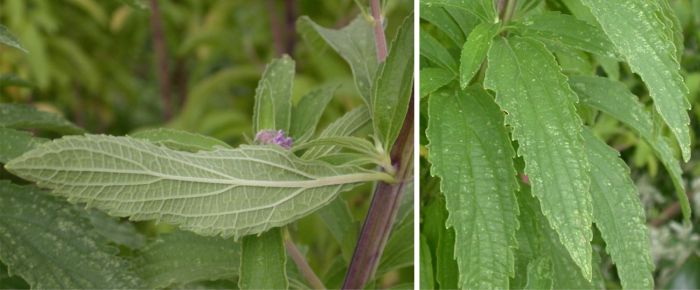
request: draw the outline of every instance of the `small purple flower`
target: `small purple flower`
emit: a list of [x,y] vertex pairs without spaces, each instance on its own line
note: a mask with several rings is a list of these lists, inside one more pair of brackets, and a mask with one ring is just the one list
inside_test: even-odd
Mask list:
[[292,147],[293,141],[291,137],[287,137],[283,130],[274,131],[276,130],[262,130],[257,133],[255,137],[255,141],[260,144],[276,144],[286,149],[290,149]]

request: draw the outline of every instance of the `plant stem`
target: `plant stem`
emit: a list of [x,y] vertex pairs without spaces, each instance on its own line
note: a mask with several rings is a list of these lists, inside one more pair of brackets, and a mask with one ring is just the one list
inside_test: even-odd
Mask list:
[[[391,157],[395,168],[398,168],[396,178],[398,182],[391,184],[380,181],[377,185],[357,243],[343,285],[342,289],[362,289],[369,280],[373,277],[384,248],[389,237],[406,183],[410,181],[412,176],[413,148],[413,107],[410,105],[400,133],[391,151]],[[412,96],[410,104],[414,103]]]
[[285,237],[285,241],[284,241],[287,252],[297,266],[297,267],[302,274],[313,289],[327,289],[324,285],[307,262],[305,258],[298,249],[291,239]]
[[506,5],[504,13],[502,18],[504,22],[505,23],[509,22],[513,16],[517,5],[517,0],[506,0],[508,1]]
[[379,63],[383,63],[385,61],[387,54],[387,47],[385,34],[383,26],[383,20],[380,9],[380,0],[371,0],[371,13],[374,20],[374,29],[375,41],[377,52],[377,56]]
[[171,86],[168,65],[167,59],[168,60],[165,36],[163,30],[162,19],[157,0],[150,0],[151,16],[151,24],[153,43],[157,60],[160,85],[161,100],[163,107],[163,117],[165,121],[169,120],[172,114]]

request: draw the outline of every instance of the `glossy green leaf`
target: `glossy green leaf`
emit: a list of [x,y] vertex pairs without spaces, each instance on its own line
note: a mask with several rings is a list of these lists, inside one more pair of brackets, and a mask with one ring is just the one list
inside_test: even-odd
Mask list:
[[508,288],[509,276],[513,275],[513,249],[515,245],[515,233],[517,226],[517,208],[514,194],[518,187],[515,178],[516,174],[512,160],[515,154],[503,123],[503,114],[490,96],[480,88],[472,87],[464,91],[454,92],[447,89],[432,95],[430,99],[428,128],[426,133],[430,141],[429,150],[429,159],[432,164],[431,173],[441,178],[441,190],[445,195],[448,214],[447,225],[455,229],[455,255],[460,271],[460,288],[499,289]]
[[17,129],[35,129],[51,131],[61,134],[83,134],[85,131],[58,115],[50,112],[40,111],[29,105],[17,104],[0,104],[0,127],[5,127]]
[[286,55],[281,58],[272,60],[267,66],[256,88],[254,113],[253,116],[253,131],[258,132],[264,129],[289,131],[291,119],[292,105],[291,95],[295,72],[295,62],[288,56]]
[[421,0],[421,3],[429,6],[436,5],[440,6],[444,6],[451,9],[463,9],[471,13],[475,16],[479,17],[483,22],[496,22],[496,10],[494,5],[494,1],[490,0]]
[[0,163],[6,163],[10,160],[15,158],[49,140],[46,139],[32,136],[29,132],[20,131],[8,128],[0,127]]
[[286,253],[281,229],[274,229],[257,236],[248,236],[243,238],[241,248],[241,259],[239,280],[239,284],[240,289],[287,289],[289,286],[286,269]]
[[420,55],[424,57],[434,64],[439,66],[444,69],[448,70],[454,74],[458,74],[458,64],[447,49],[436,39],[428,33],[419,33],[420,47]]
[[136,132],[130,135],[132,137],[146,140],[156,144],[160,144],[172,149],[176,150],[192,152],[211,150],[215,149],[216,147],[227,148],[232,148],[224,142],[217,139],[202,135],[180,130],[165,128],[159,128]]
[[516,30],[524,36],[535,38],[549,45],[556,47],[569,47],[589,52],[607,57],[616,58],[617,56],[616,49],[614,45],[600,28],[589,24],[570,15],[563,14],[556,12],[546,12],[548,13],[538,14],[528,17],[522,21],[515,24]]
[[525,171],[533,187],[533,193],[541,202],[543,212],[566,248],[587,279],[592,277],[591,255],[592,223],[592,207],[590,193],[589,165],[585,153],[581,132],[582,125],[574,105],[577,100],[575,93],[571,90],[553,56],[540,42],[524,38],[515,37],[508,39],[497,39],[488,54],[489,65],[486,74],[485,87],[496,91],[496,101],[507,114],[506,123],[512,127],[512,135],[519,145],[518,153],[525,160]]
[[494,36],[496,35],[501,25],[497,23],[483,23],[474,28],[474,29],[469,35],[462,48],[460,63],[460,83],[462,88],[466,88],[469,84],[471,80],[479,70],[486,57]]
[[6,181],[0,181],[0,260],[8,266],[11,275],[16,274],[25,279],[33,288],[40,289],[75,289],[138,288],[142,287],[142,281],[130,271],[131,265],[124,259],[116,256],[118,249],[108,245],[108,241],[94,230],[86,212],[61,200],[50,196],[33,186],[19,186]]
[[5,168],[21,177],[53,190],[55,194],[66,197],[72,202],[84,202],[116,216],[128,216],[135,220],[159,219],[205,235],[241,236],[259,233],[273,227],[284,225],[310,213],[331,201],[337,194],[359,183],[385,178],[386,174],[353,167],[334,167],[325,163],[304,161],[278,146],[243,146],[237,149],[220,149],[192,153],[173,150],[134,138],[89,135],[84,137],[67,137],[45,144],[9,162]]
[[313,36],[319,36],[341,56],[348,64],[352,70],[356,85],[360,94],[367,105],[371,103],[370,98],[372,85],[378,66],[377,54],[375,45],[373,28],[372,24],[368,21],[360,14],[348,25],[338,30],[325,28],[317,24],[306,16],[301,17],[297,23],[298,29],[302,35],[310,41],[313,41]]
[[586,143],[587,155],[591,165],[591,194],[593,199],[594,221],[606,243],[606,248],[616,266],[624,289],[654,289],[654,280],[652,274],[654,266],[651,256],[649,235],[646,224],[645,214],[638,196],[638,191],[630,175],[629,169],[617,152],[595,136],[590,130],[584,130],[584,138]]
[[456,74],[448,70],[440,68],[425,68],[420,71],[420,85],[419,89],[421,98],[426,96],[434,92],[448,84],[456,78]]
[[135,265],[148,288],[160,288],[203,280],[232,279],[238,276],[240,261],[240,245],[232,240],[219,237],[204,237],[187,231],[176,231],[172,233],[162,235],[150,243],[140,251],[138,256],[135,260]]
[[376,76],[372,90],[371,99],[372,104],[371,109],[374,128],[374,134],[381,142],[387,153],[393,145],[404,123],[413,92],[414,31],[413,27],[413,13],[405,18],[392,44],[387,59],[381,65]]
[[297,144],[305,141],[312,137],[316,131],[316,127],[323,114],[323,112],[335,93],[337,86],[327,86],[313,91],[303,96],[301,100],[292,108],[292,117],[291,126],[289,134]]
[[430,290],[435,289],[435,284],[433,272],[431,252],[426,239],[421,233],[420,238],[420,251],[419,255],[420,259],[419,261],[420,265],[419,268],[420,273],[419,280],[420,285],[419,289],[426,289]]
[[[319,138],[350,136],[365,127],[370,123],[370,118],[368,109],[363,106],[356,108],[342,116],[332,123],[320,133]],[[306,151],[302,156],[305,159],[310,160],[317,159],[330,154],[336,152],[340,149],[340,146],[332,145],[327,145],[323,146],[315,146]]]
[[8,29],[4,25],[0,25],[0,43],[3,44],[16,48],[20,50],[25,53],[29,52],[19,43],[19,42],[14,35],[12,35]]
[[689,119],[687,111],[691,106],[686,97],[688,90],[680,73],[680,66],[676,54],[676,48],[673,41],[667,33],[664,23],[659,17],[663,10],[656,1],[623,0],[619,1],[597,0],[580,0],[583,4],[589,7],[601,25],[611,41],[616,45],[618,51],[628,63],[632,71],[640,75],[648,88],[656,109],[674,134],[680,147],[684,160],[688,161],[690,157],[690,146]]
[[655,129],[651,113],[647,112],[636,96],[630,92],[624,84],[606,78],[589,76],[574,76],[569,81],[571,88],[575,90],[584,104],[610,115],[636,131],[650,146],[662,163],[670,175],[683,214],[687,221],[690,217],[690,207],[682,176],[682,170],[678,161],[674,156],[673,150],[660,131]]

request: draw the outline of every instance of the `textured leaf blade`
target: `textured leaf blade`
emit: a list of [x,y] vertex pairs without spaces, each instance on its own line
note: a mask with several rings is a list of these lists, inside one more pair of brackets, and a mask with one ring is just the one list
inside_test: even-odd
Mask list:
[[323,114],[323,112],[332,98],[338,86],[327,86],[313,91],[303,96],[299,103],[294,106],[292,113],[292,119],[290,133],[289,135],[293,138],[295,143],[303,142],[312,137],[315,133],[317,125]]
[[489,65],[486,74],[485,87],[496,91],[496,101],[507,114],[506,123],[513,127],[513,138],[518,141],[519,147],[518,151],[525,161],[525,171],[533,187],[533,193],[541,202],[543,212],[578,266],[586,278],[592,278],[591,255],[592,251],[590,243],[591,239],[592,208],[589,190],[589,167],[580,131],[582,126],[574,106],[577,98],[566,82],[566,78],[561,72],[552,54],[545,49],[544,45],[534,40],[515,37],[507,40],[501,39],[496,40],[489,51],[488,58]]
[[354,77],[356,86],[360,94],[367,105],[371,103],[370,99],[372,83],[379,65],[377,58],[377,54],[374,42],[373,25],[359,14],[351,23],[339,30],[335,30],[322,27],[314,22],[306,16],[301,17],[298,21],[298,29],[303,36],[311,41],[314,36],[319,36],[330,46],[347,62],[351,69]]
[[689,118],[687,112],[690,108],[690,104],[686,98],[689,93],[680,72],[680,65],[676,55],[676,48],[669,36],[663,22],[659,17],[663,12],[657,1],[626,0],[622,1],[594,0],[580,0],[583,4],[589,7],[609,38],[616,46],[618,51],[628,63],[633,72],[638,73],[647,86],[656,109],[672,131],[680,147],[685,161],[690,159],[690,151]]
[[455,255],[460,271],[460,287],[467,289],[501,289],[508,288],[508,277],[512,275],[517,217],[516,203],[514,194],[518,187],[515,178],[516,173],[512,161],[515,154],[503,124],[503,115],[490,96],[484,90],[472,87],[465,91],[456,92],[448,90],[444,90],[432,95],[430,99],[427,135],[430,141],[429,159],[432,165],[431,171],[433,175],[441,178],[441,190],[445,195],[447,209],[449,213],[446,225],[455,229]]
[[141,131],[130,135],[131,137],[147,140],[153,143],[161,144],[172,149],[191,152],[195,152],[205,150],[211,150],[217,147],[226,148],[231,148],[228,144],[220,140],[211,137],[180,130],[165,128],[159,128],[157,129],[153,129]]
[[7,27],[0,25],[0,43],[16,48],[20,50],[25,53],[29,52],[20,44],[20,43],[16,38],[15,36],[11,34]]
[[557,47],[569,47],[593,53],[599,55],[616,59],[617,55],[614,44],[610,41],[601,29],[585,22],[577,19],[570,15],[563,14],[556,12],[549,12],[532,16],[520,22],[516,23],[515,27],[523,36],[532,37]]
[[372,105],[371,109],[374,128],[374,135],[378,137],[384,146],[384,150],[388,151],[394,143],[404,122],[409,107],[413,89],[413,47],[414,43],[413,13],[406,17],[397,35],[392,43],[387,59],[380,67],[375,80],[371,97]]
[[128,216],[136,220],[159,219],[205,235],[240,236],[259,233],[273,227],[284,225],[306,215],[329,202],[340,192],[384,174],[368,171],[355,167],[334,167],[325,163],[304,161],[276,146],[245,146],[238,149],[222,149],[192,153],[173,150],[133,138],[89,135],[84,137],[66,137],[43,145],[9,162],[5,167],[11,172],[23,178],[36,182],[39,186],[51,188],[55,194],[67,197],[71,202],[84,202],[116,216]]
[[292,89],[295,71],[295,62],[288,56],[286,55],[281,58],[272,60],[267,66],[260,80],[256,89],[253,119],[253,126],[254,132],[267,129],[289,131],[291,119],[292,105],[291,99]]
[[239,282],[240,289],[287,289],[289,285],[286,269],[286,253],[281,229],[274,229],[257,236],[250,236],[243,238],[241,248],[241,258]]
[[586,143],[587,155],[592,167],[591,174],[591,193],[593,200],[594,220],[606,243],[606,248],[617,268],[624,289],[654,289],[654,283],[652,272],[654,268],[650,253],[650,244],[644,211],[639,200],[637,189],[630,177],[629,170],[623,160],[619,158],[619,153],[599,139],[589,130],[584,130],[584,138]]
[[500,24],[496,23],[483,23],[474,28],[474,29],[469,35],[463,46],[460,61],[460,83],[462,88],[466,88],[469,84],[471,80],[477,73],[485,59],[489,48],[494,37],[500,28]]
[[55,289],[84,288],[142,288],[142,282],[136,275],[128,270],[130,266],[127,261],[116,256],[117,249],[107,245],[108,241],[94,230],[86,212],[54,197],[49,196],[33,186],[19,186],[6,181],[0,181],[0,236],[0,260],[7,264],[10,271],[22,277],[34,288],[42,289],[51,288]]
[[162,235],[140,251],[139,256],[135,261],[136,267],[149,288],[161,288],[176,284],[183,284],[203,280],[232,279],[238,275],[240,260],[240,245],[229,239],[224,239],[220,237],[203,237],[190,232],[182,231],[177,231],[172,233]]
[[0,163],[6,163],[10,160],[15,158],[49,140],[46,139],[32,136],[29,132],[25,132],[7,128],[0,127]]
[[35,108],[28,105],[18,104],[0,104],[0,127],[5,127],[17,129],[37,129],[50,131],[62,134],[81,134],[85,132],[84,130],[80,128],[56,114],[37,110]]
[[571,87],[579,96],[583,103],[608,114],[635,130],[649,145],[663,164],[670,176],[684,217],[689,220],[691,211],[682,176],[682,170],[678,161],[674,156],[673,150],[659,130],[655,130],[651,114],[646,111],[636,96],[630,92],[624,84],[606,78],[589,76],[574,76],[570,80]]
[[448,70],[440,68],[425,68],[420,71],[420,85],[419,89],[421,98],[426,96],[434,92],[448,84],[457,77],[453,72]]
[[[371,120],[367,107],[361,106],[347,113],[332,123],[320,133],[319,138],[350,136],[368,126]],[[332,145],[327,145],[323,146],[316,146],[311,148],[302,155],[303,159],[312,160],[317,159],[340,150],[340,146]]]

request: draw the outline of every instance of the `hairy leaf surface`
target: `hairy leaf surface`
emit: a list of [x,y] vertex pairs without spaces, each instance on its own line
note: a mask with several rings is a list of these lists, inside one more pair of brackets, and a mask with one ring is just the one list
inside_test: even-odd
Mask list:
[[299,103],[294,106],[292,113],[292,118],[291,127],[289,135],[294,138],[295,143],[303,142],[312,137],[315,133],[317,125],[323,114],[323,112],[332,98],[338,86],[327,86],[313,91],[303,96]]
[[[319,138],[348,136],[352,135],[368,125],[370,122],[369,112],[367,107],[361,106],[347,113],[329,125],[320,133]],[[330,154],[336,152],[340,149],[340,146],[334,145],[326,145],[322,146],[315,146],[306,151],[302,156],[305,159],[310,160],[317,159]]]
[[240,289],[287,289],[289,285],[287,278],[286,263],[286,253],[281,229],[274,229],[257,236],[247,236],[242,239],[239,284]]
[[455,255],[460,271],[460,287],[466,289],[507,289],[509,277],[513,275],[513,249],[515,245],[515,233],[517,226],[517,210],[514,192],[519,188],[515,179],[516,174],[512,160],[515,154],[503,124],[503,114],[490,96],[480,88],[471,87],[465,91],[455,92],[447,89],[434,94],[430,97],[428,129],[426,133],[430,141],[429,159],[432,164],[431,173],[441,178],[441,190],[444,194],[449,215],[446,224],[454,229],[456,235],[455,244]]
[[89,135],[84,137],[67,137],[45,144],[9,162],[5,167],[11,172],[23,178],[36,182],[39,186],[51,188],[55,194],[67,197],[71,202],[83,202],[118,216],[128,216],[135,220],[160,219],[204,235],[242,236],[259,233],[271,228],[289,223],[330,202],[337,194],[350,188],[355,184],[382,178],[383,173],[369,172],[357,167],[334,167],[324,163],[304,161],[277,146],[244,146],[237,149],[219,149],[194,153],[176,151],[134,138]]
[[17,274],[26,280],[35,289],[63,289],[92,288],[96,289],[117,288],[139,288],[142,284],[139,278],[129,270],[130,266],[127,261],[116,256],[117,249],[108,245],[108,240],[94,230],[86,212],[61,200],[50,196],[35,187],[15,185],[7,181],[0,181],[0,260],[8,265],[10,274]]
[[253,119],[253,131],[256,132],[267,129],[289,131],[291,119],[292,105],[291,97],[295,71],[295,62],[288,56],[286,55],[281,58],[272,60],[267,66],[260,80],[256,89]]
[[689,119],[687,111],[691,106],[686,97],[689,93],[680,72],[680,65],[676,55],[676,48],[672,38],[668,35],[665,24],[659,17],[663,12],[657,1],[628,0],[615,1],[603,0],[580,0],[583,4],[589,7],[610,39],[616,46],[618,51],[629,64],[632,71],[640,75],[648,88],[656,109],[670,128],[679,144],[684,160],[688,161],[690,157],[690,146]]
[[180,130],[165,128],[159,128],[141,131],[130,135],[135,138],[144,139],[156,144],[161,144],[172,149],[191,152],[195,152],[205,150],[211,150],[217,147],[227,148],[231,148],[228,144],[220,140],[211,137]]
[[5,127],[17,129],[37,129],[50,131],[61,134],[81,134],[85,132],[84,130],[80,128],[56,114],[42,111],[40,111],[31,106],[22,104],[0,104],[0,127]]
[[639,200],[637,189],[630,177],[629,169],[617,152],[595,136],[590,130],[584,130],[584,138],[586,143],[587,155],[592,166],[591,175],[592,179],[591,192],[593,200],[594,220],[606,243],[606,247],[616,265],[624,289],[654,289],[654,283],[652,272],[654,268],[650,253],[650,244],[644,211]]
[[592,209],[590,193],[589,165],[585,155],[585,150],[580,132],[582,125],[574,107],[577,97],[569,87],[566,78],[561,72],[552,54],[540,42],[524,38],[515,37],[508,39],[497,39],[488,53],[489,65],[486,74],[485,86],[496,92],[496,101],[507,114],[506,121],[513,129],[513,138],[518,141],[518,151],[525,161],[525,172],[528,176],[533,188],[533,194],[540,200],[543,212],[578,266],[586,278],[590,279],[592,275],[591,270]]
[[460,63],[460,83],[462,88],[466,88],[469,84],[471,80],[479,70],[487,55],[487,53],[494,37],[500,28],[500,24],[496,23],[483,23],[474,28],[474,29],[469,35],[462,48]]

